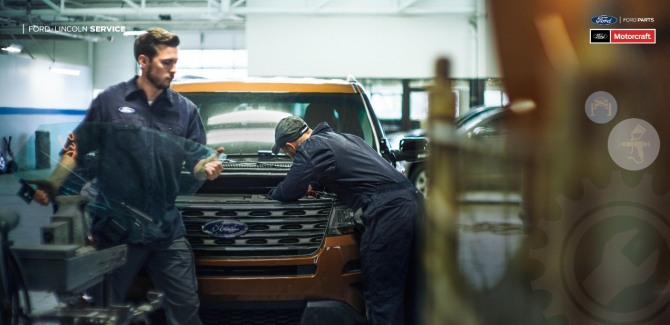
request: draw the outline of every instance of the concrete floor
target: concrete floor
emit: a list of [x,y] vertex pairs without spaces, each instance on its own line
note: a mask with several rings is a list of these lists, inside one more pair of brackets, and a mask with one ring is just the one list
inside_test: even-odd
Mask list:
[[457,281],[462,284],[464,304],[471,307],[474,316],[480,324],[546,324],[542,312],[542,307],[531,289],[531,280],[526,271],[526,261],[528,257],[528,236],[527,229],[520,217],[519,199],[517,195],[501,195],[497,193],[477,193],[461,201],[458,214],[457,227]]

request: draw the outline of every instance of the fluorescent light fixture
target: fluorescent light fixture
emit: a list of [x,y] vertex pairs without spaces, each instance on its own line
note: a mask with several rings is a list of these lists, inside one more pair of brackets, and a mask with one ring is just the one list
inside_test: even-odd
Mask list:
[[9,46],[2,48],[1,49],[8,52],[9,53],[14,53],[12,54],[19,53],[22,51],[22,47],[20,44],[12,43]]
[[138,36],[146,33],[146,30],[141,30],[139,31],[133,30],[131,31],[127,31],[123,32],[123,36]]
[[61,64],[54,63],[49,67],[49,71],[53,73],[63,74],[66,75],[79,76],[81,72],[79,69],[74,68],[66,66]]
[[78,69],[62,68],[57,68],[51,67],[50,70],[50,72],[55,73],[69,75],[75,76],[79,76],[81,72],[82,71],[76,70]]

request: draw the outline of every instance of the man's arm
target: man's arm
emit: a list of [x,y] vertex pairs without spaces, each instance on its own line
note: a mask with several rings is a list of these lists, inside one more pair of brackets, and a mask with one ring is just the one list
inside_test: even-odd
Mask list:
[[43,205],[47,205],[53,198],[61,186],[70,174],[77,166],[76,159],[70,155],[66,154],[63,154],[58,164],[50,176],[47,180],[26,180],[27,183],[37,185],[38,187],[33,197],[33,200]]
[[92,101],[84,119],[68,137],[60,153],[61,156],[59,162],[49,178],[45,180],[26,180],[27,183],[37,185],[37,189],[33,197],[33,200],[43,205],[47,205],[53,198],[71,173],[77,166],[77,158],[82,156],[97,149],[100,137],[100,130],[104,127],[110,127],[102,124],[103,119],[101,115],[102,103],[105,91]]
[[[320,174],[323,170],[325,166],[316,166],[312,163],[313,158],[305,155],[303,150],[298,150],[286,178],[268,193],[270,198],[284,202],[297,200],[306,195],[309,195],[310,182],[316,179],[316,175]],[[315,159],[313,160],[322,161],[321,159]],[[328,151],[324,151],[324,153],[329,153]]]

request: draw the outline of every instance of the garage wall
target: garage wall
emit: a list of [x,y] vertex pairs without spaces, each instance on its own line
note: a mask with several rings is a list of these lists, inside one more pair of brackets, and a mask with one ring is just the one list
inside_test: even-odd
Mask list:
[[180,49],[221,49],[225,50],[236,49],[246,49],[246,34],[244,30],[211,29],[206,31],[202,30],[173,30],[173,32],[179,35],[181,42]]
[[93,54],[93,87],[97,92],[117,83],[128,80],[137,73],[135,60],[133,58],[133,49],[134,37],[126,37],[118,35],[110,42],[99,42],[95,44]]
[[340,77],[352,74],[360,78],[431,78],[434,74],[433,64],[438,56],[446,56],[452,60],[452,78],[464,78],[499,77],[496,62],[485,58],[494,57],[492,44],[489,39],[489,29],[485,18],[474,19],[474,14],[458,14],[412,17],[349,15],[345,16],[259,15],[248,15],[246,27],[249,58],[249,74],[255,76],[295,76]]
[[50,61],[38,59],[34,60],[22,57],[3,55],[0,59],[0,79],[5,81],[0,89],[0,107],[18,107],[42,109],[51,108],[86,109],[91,98],[91,69],[84,65],[75,65],[82,73],[78,76],[61,75],[49,72]]
[[27,58],[32,58],[49,62],[54,61],[61,63],[82,65],[86,65],[90,64],[91,59],[90,55],[93,47],[93,43],[80,40],[69,39],[55,40],[22,39],[14,41],[23,46],[23,50],[19,57]]
[[[129,79],[138,73],[137,65],[134,59],[133,46],[135,38],[131,37],[117,36],[110,42],[99,42],[95,44],[93,54],[93,85],[96,93],[112,85]],[[210,30],[206,31],[192,30],[172,30],[166,26],[165,28],[179,35],[180,39],[180,49],[245,49],[245,32],[240,30]]]
[[[78,76],[61,75],[49,72],[50,60],[46,59],[21,57],[6,55],[1,55],[0,60],[0,80],[6,80],[0,90],[0,136],[7,137],[12,136],[12,147],[17,163],[21,169],[31,169],[35,167],[35,130],[43,129],[45,124],[58,125],[57,130],[63,125],[71,125],[81,120],[91,100],[92,88],[91,69],[84,65],[75,65],[82,73]],[[55,131],[51,136],[51,155],[56,155],[60,146],[58,138],[68,134]]]

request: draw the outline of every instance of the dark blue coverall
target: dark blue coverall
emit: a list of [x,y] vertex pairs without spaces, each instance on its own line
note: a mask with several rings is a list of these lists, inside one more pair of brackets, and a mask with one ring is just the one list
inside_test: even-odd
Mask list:
[[417,219],[423,212],[423,196],[409,180],[384,159],[362,139],[353,135],[334,132],[326,123],[320,123],[313,131],[310,137],[298,146],[292,166],[286,178],[268,194],[271,198],[282,201],[294,201],[304,196],[309,184],[316,189],[320,185],[339,196],[354,212],[362,208],[362,218],[365,228],[361,236],[360,248],[364,295],[369,324],[404,324],[404,294]]
[[201,324],[198,315],[199,302],[193,257],[190,246],[184,236],[186,232],[181,216],[174,203],[180,191],[180,178],[183,166],[192,171],[196,163],[211,154],[205,145],[205,130],[196,106],[189,100],[170,89],[165,89],[150,105],[144,92],[138,88],[135,77],[129,80],[110,87],[93,100],[82,123],[74,130],[62,154],[76,154],[78,162],[88,153],[96,152],[96,174],[99,194],[93,207],[91,231],[95,238],[97,248],[104,248],[120,244],[128,244],[127,263],[110,274],[111,281],[112,303],[120,303],[141,267],[145,266],[154,285],[165,294],[164,304],[169,321],[173,324]]

